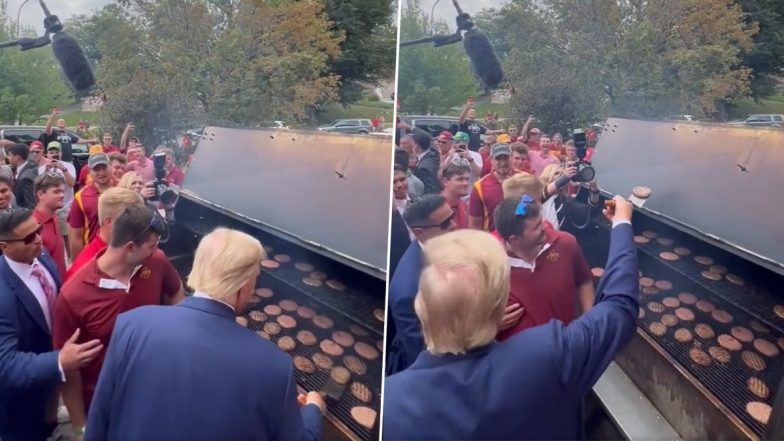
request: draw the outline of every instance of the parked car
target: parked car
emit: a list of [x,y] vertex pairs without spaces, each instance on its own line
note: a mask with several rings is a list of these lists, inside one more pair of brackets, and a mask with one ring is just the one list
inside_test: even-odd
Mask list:
[[[44,131],[44,126],[0,126],[0,139],[6,139],[18,143],[23,143],[29,146],[32,141],[40,139]],[[77,176],[82,166],[86,165],[88,160],[88,154],[89,146],[86,144],[72,144],[72,149],[73,163],[76,169]],[[66,133],[77,136],[73,131],[66,130]]]
[[459,128],[459,118],[450,116],[422,115],[402,115],[400,118],[401,122],[420,129],[435,137],[439,135],[443,131],[448,131],[455,134]]
[[778,114],[756,114],[747,116],[744,120],[738,121],[733,121],[728,124],[734,125],[742,125],[758,127],[780,127],[784,126],[784,115]]
[[368,119],[339,119],[328,125],[319,127],[318,130],[321,131],[338,133],[349,134],[369,134],[372,129],[371,121]]

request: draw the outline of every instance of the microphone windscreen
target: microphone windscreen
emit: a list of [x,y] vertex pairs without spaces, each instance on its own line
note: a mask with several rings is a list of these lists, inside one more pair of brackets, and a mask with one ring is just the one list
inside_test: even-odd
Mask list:
[[95,80],[91,65],[77,40],[71,35],[63,31],[55,33],[52,42],[52,49],[55,57],[58,61],[64,74],[75,91],[79,92],[86,91],[94,85]]
[[492,89],[500,85],[503,80],[504,76],[500,61],[498,59],[487,37],[483,34],[475,30],[471,29],[466,32],[464,36],[464,49],[471,63],[472,68],[475,74],[485,88]]

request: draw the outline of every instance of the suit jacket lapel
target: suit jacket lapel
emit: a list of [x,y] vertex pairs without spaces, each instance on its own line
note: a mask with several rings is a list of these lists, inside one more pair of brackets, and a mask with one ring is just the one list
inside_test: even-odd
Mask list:
[[14,292],[24,307],[41,329],[50,334],[51,332],[40,305],[33,294],[16,274],[11,269],[7,264],[5,256],[0,256],[0,274],[7,284]]

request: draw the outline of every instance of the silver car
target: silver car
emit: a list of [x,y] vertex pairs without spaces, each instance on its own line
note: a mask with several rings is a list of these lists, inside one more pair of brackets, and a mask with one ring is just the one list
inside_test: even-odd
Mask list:
[[743,125],[757,127],[784,127],[784,115],[778,114],[755,114],[747,116],[744,120],[731,122],[728,124],[737,125]]
[[331,124],[326,126],[322,126],[318,128],[319,131],[349,134],[369,134],[372,130],[371,120],[367,119],[341,119],[335,121]]

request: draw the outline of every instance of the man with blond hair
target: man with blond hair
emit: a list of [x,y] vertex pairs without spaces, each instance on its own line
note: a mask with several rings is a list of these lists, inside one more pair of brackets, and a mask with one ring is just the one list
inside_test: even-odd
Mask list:
[[606,272],[599,285],[596,305],[569,326],[555,320],[522,332],[502,343],[494,343],[496,330],[503,316],[509,293],[510,268],[503,246],[488,233],[472,230],[460,230],[431,239],[422,250],[425,264],[415,302],[416,313],[420,320],[426,348],[409,369],[386,378],[384,396],[384,440],[416,439],[580,439],[581,400],[622,347],[627,343],[634,333],[638,308],[637,260],[631,224],[632,205],[617,195],[615,213],[605,213],[613,222]]
[[113,222],[127,207],[135,205],[143,205],[144,201],[140,194],[130,190],[122,188],[113,187],[107,190],[99,196],[98,205],[98,216],[100,223],[99,231],[95,238],[81,251],[66,272],[64,280],[66,281],[82,267],[100,252],[106,248],[111,238]]
[[[242,232],[219,228],[204,237],[196,250],[188,284],[197,292],[174,307],[144,307],[119,315],[89,417],[85,440],[249,440],[253,439],[320,440],[321,418],[325,404],[318,393],[309,392],[301,409],[298,404],[292,359],[272,343],[235,323],[235,317],[243,311],[255,290],[261,262],[266,256],[259,241]],[[203,403],[184,407],[183,403]]]

